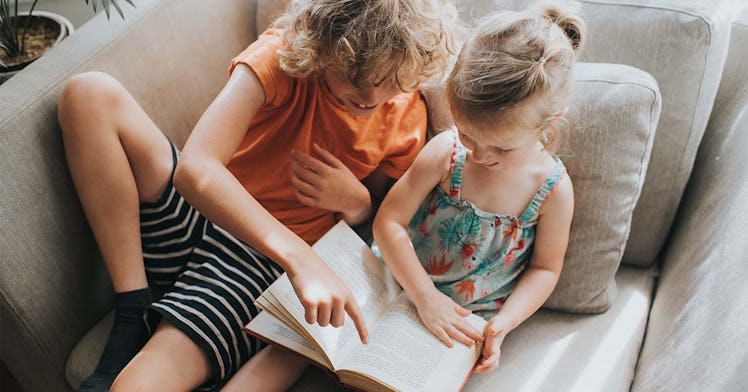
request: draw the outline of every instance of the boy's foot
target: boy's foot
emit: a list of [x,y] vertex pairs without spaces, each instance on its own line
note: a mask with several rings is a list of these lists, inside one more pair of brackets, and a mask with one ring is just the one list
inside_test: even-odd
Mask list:
[[143,289],[115,294],[115,314],[113,326],[98,364],[94,372],[80,383],[78,391],[83,392],[105,392],[109,390],[111,385],[118,374],[145,344],[150,336],[150,331],[144,317],[147,306],[153,301],[148,288]]

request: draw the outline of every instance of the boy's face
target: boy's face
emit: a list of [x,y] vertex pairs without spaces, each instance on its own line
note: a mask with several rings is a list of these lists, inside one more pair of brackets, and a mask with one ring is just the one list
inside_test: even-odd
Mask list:
[[338,102],[346,107],[352,114],[356,115],[367,116],[372,114],[385,102],[402,92],[396,84],[391,82],[385,82],[379,85],[369,87],[359,88],[354,86],[344,73],[331,70],[326,70],[324,74],[324,80],[331,92]]

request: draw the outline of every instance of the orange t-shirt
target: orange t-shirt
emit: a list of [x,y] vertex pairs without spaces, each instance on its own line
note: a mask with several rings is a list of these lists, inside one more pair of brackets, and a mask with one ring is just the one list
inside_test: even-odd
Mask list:
[[336,100],[321,78],[291,78],[280,68],[277,50],[283,46],[283,41],[275,32],[268,30],[232,61],[229,73],[240,63],[247,64],[257,77],[265,92],[265,102],[253,118],[245,136],[228,165],[229,169],[253,197],[257,200],[275,217],[308,243],[313,243],[335,224],[335,212],[306,206],[297,200],[294,187],[291,182],[290,155],[293,149],[313,156],[311,146],[316,143],[342,161],[360,181],[379,167],[389,177],[398,178],[407,170],[424,143],[427,121],[425,104],[418,92],[400,94],[385,103],[371,116],[355,116]]

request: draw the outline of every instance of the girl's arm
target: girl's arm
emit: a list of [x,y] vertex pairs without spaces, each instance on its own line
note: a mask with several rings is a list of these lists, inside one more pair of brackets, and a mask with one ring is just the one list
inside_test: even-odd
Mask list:
[[467,345],[472,345],[475,340],[481,340],[482,335],[463,318],[470,312],[464,309],[436,289],[417,257],[406,228],[419,206],[433,188],[441,183],[449,173],[449,164],[455,137],[449,131],[434,137],[419,154],[412,165],[387,194],[376,216],[373,227],[374,237],[385,262],[395,277],[408,293],[416,305],[420,317],[429,330],[451,347],[453,338]]
[[538,310],[549,297],[556,285],[560,274],[567,246],[574,205],[573,189],[571,181],[568,176],[564,176],[556,186],[551,197],[542,205],[537,226],[536,237],[532,255],[528,267],[524,272],[517,285],[501,308],[500,312],[489,321],[484,332],[486,340],[483,351],[483,359],[476,369],[478,373],[487,372],[498,366],[499,347],[506,335]]
[[265,101],[263,88],[254,73],[245,65],[237,65],[226,85],[199,120],[183,149],[174,177],[174,185],[187,201],[210,220],[280,264],[287,273],[304,308],[307,322],[338,326],[343,324],[345,311],[349,313],[356,326],[363,342],[367,334],[363,317],[351,292],[303,240],[276,219],[252,197],[226,167],[249,127],[252,118]]

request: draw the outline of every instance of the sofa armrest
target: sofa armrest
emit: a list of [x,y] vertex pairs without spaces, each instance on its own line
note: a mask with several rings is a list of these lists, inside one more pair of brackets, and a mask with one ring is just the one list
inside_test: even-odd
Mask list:
[[748,390],[748,335],[744,332],[748,319],[748,287],[746,280],[748,269],[748,162],[745,157],[748,152],[748,77],[743,68],[748,61],[748,7],[733,25],[730,51],[710,122],[699,150],[694,168],[665,253],[661,278],[651,312],[646,338],[637,369],[632,391],[674,390]]
[[225,83],[229,60],[254,40],[255,0],[227,0],[218,2],[195,0],[138,0],[135,8],[124,5],[125,21],[115,14],[109,21],[101,14],[0,87],[0,170],[3,174],[3,184],[0,188],[0,254],[3,272],[0,276],[0,305],[2,309],[2,360],[25,390],[66,390],[65,363],[73,346],[110,307],[112,297],[109,282],[68,173],[57,120],[57,97],[64,82],[73,74],[89,70],[106,71],[122,81],[159,126],[178,144],[182,143],[204,110]]

